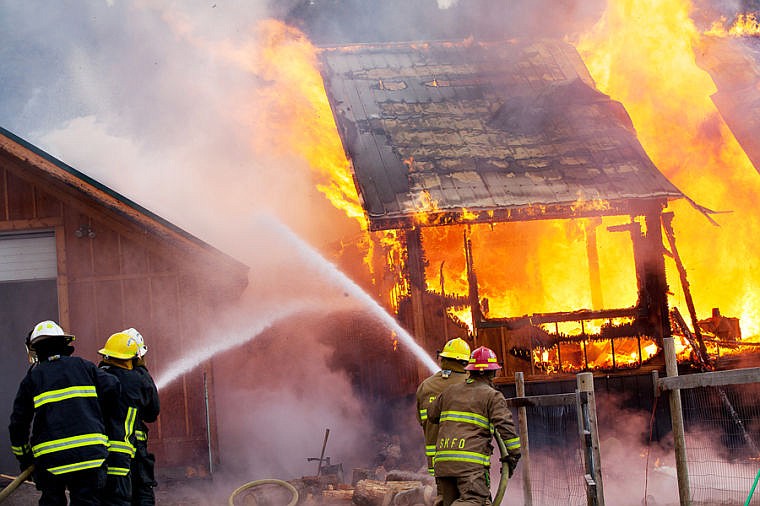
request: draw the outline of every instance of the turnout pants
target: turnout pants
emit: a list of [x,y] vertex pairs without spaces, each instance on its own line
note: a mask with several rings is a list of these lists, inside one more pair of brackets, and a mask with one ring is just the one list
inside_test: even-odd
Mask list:
[[[35,470],[34,477],[36,488],[42,493],[39,502],[40,506],[86,506],[96,506],[100,505],[99,499],[101,491],[105,484],[106,471],[104,467],[94,469],[90,469],[57,475],[52,474],[45,470]],[[68,488],[70,499],[69,503],[65,493]]]
[[154,473],[155,458],[153,454],[149,453],[147,448],[147,444],[138,440],[136,447],[136,452],[135,456],[132,460],[130,473],[132,480],[132,506],[155,506],[155,499],[154,488],[157,484]]
[[485,467],[471,471],[458,476],[436,476],[436,480],[438,487],[438,492],[442,497],[444,506],[490,506],[491,502],[489,482],[490,482],[489,468]]

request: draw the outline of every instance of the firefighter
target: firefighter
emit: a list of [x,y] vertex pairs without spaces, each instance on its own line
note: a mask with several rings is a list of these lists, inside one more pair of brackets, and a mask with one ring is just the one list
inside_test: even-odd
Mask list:
[[137,357],[133,359],[134,370],[140,374],[144,384],[144,388],[149,401],[145,408],[140,414],[135,431],[136,441],[136,453],[132,463],[131,473],[132,481],[132,506],[155,506],[155,496],[153,488],[157,485],[154,470],[155,458],[153,454],[148,451],[147,443],[148,439],[148,430],[146,423],[156,422],[160,409],[160,402],[156,386],[146,366],[144,358],[148,349],[140,332],[133,328],[122,331],[134,337],[137,343]]
[[22,471],[34,464],[34,482],[41,493],[39,505],[67,505],[66,489],[72,506],[99,504],[98,495],[105,482],[105,462],[108,452],[109,437],[104,420],[119,408],[120,386],[117,379],[98,369],[92,362],[72,356],[74,336],[65,333],[57,323],[47,320],[36,324],[26,339],[27,354],[32,365],[21,382],[14,402],[9,428],[12,451],[19,461]]
[[417,418],[422,428],[425,442],[425,450],[428,472],[434,476],[433,459],[435,452],[438,428],[438,424],[430,423],[428,419],[427,410],[430,405],[442,391],[451,386],[465,381],[467,374],[464,367],[468,365],[470,354],[470,348],[466,341],[460,338],[448,340],[438,355],[441,370],[424,380],[419,386],[416,393],[417,409]]
[[120,399],[120,409],[117,415],[106,420],[106,424],[112,426],[112,433],[107,461],[107,484],[102,496],[102,505],[129,506],[132,502],[132,478],[130,474],[133,459],[136,453],[136,437],[135,433],[137,422],[146,413],[152,413],[154,409],[152,405],[152,394],[145,384],[142,375],[134,369],[133,361],[138,355],[138,341],[127,332],[119,332],[110,336],[103,347],[98,352],[103,358],[99,365],[100,369],[109,373],[118,379],[122,388]]
[[480,506],[491,504],[490,491],[490,460],[493,449],[492,440],[494,429],[501,436],[508,451],[500,459],[508,465],[510,478],[520,457],[520,443],[511,414],[503,394],[493,386],[493,379],[500,366],[492,349],[481,346],[472,352],[466,369],[470,376],[464,383],[453,386],[443,391],[428,409],[428,419],[439,425],[434,462],[435,475],[443,501],[443,506],[470,504]]

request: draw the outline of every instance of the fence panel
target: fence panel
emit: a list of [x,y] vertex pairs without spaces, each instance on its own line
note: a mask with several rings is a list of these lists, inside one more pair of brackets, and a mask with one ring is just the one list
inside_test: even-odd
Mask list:
[[[517,469],[512,481],[523,482],[523,502],[519,503],[517,486],[511,486],[508,498],[510,504],[523,504],[529,506],[585,506],[591,504],[604,504],[603,497],[596,499],[596,491],[590,494],[587,490],[587,473],[586,460],[590,457],[584,454],[591,446],[592,440],[598,444],[597,434],[580,437],[579,420],[588,419],[588,413],[579,413],[580,401],[589,403],[594,402],[592,381],[591,390],[583,395],[577,393],[517,397],[508,399],[508,405],[519,408],[520,417],[524,416],[527,420],[527,439],[522,433],[525,458]],[[595,428],[595,408],[591,412]],[[599,466],[598,453],[593,468]],[[601,493],[601,479],[599,474],[598,486]],[[587,449],[580,441],[588,441]],[[521,384],[522,376],[515,379]]]
[[681,506],[722,505],[728,506],[749,504],[760,505],[760,492],[746,502],[760,466],[760,397],[760,369],[756,368],[709,372],[678,376],[673,338],[665,338],[664,347],[668,377],[656,380],[658,391],[668,390],[671,398],[671,417],[673,424]]
[[[713,387],[695,387],[681,391],[685,433],[685,442],[692,504],[731,505],[744,505],[760,465],[756,442],[760,441],[760,399],[758,395],[758,384],[748,384]],[[754,496],[750,504],[760,506],[760,492]]]

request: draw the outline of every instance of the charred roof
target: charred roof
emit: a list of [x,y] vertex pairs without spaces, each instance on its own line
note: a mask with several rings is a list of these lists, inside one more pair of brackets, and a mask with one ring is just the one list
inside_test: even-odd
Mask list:
[[571,45],[555,40],[525,42],[513,41],[495,43],[449,42],[392,44],[326,48],[321,51],[322,74],[346,153],[352,161],[355,179],[372,230],[413,226],[424,215],[426,224],[443,224],[461,221],[499,221],[633,213],[644,204],[682,197],[682,193],[659,172],[641,146],[624,106],[597,90],[579,54]]

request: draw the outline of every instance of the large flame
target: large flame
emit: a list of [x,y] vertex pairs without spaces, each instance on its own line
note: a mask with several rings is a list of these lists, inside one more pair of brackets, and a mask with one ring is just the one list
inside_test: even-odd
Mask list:
[[315,186],[338,208],[344,210],[350,218],[357,220],[363,230],[367,229],[366,219],[355,186],[348,161],[343,150],[317,64],[317,49],[301,31],[272,19],[261,22],[258,28],[261,47],[255,73],[267,84],[256,88],[261,100],[267,106],[254,113],[265,116],[261,122],[269,127],[255,138],[263,152],[296,153],[307,161],[317,180]]
[[[720,307],[722,314],[740,316],[744,336],[757,335],[760,330],[759,309],[756,293],[760,278],[759,232],[754,201],[760,190],[760,177],[718,113],[709,96],[717,90],[710,76],[695,63],[695,55],[700,52],[703,38],[690,17],[692,6],[690,0],[609,0],[605,14],[598,24],[580,40],[578,47],[599,89],[624,104],[632,119],[642,145],[657,166],[672,182],[693,199],[712,209],[734,211],[717,217],[720,227],[711,226],[706,219],[683,202],[672,204],[676,214],[674,225],[681,256],[687,269],[698,315],[709,316],[712,307]],[[675,267],[669,264],[669,284],[675,295],[671,303],[681,307],[685,305]]]

